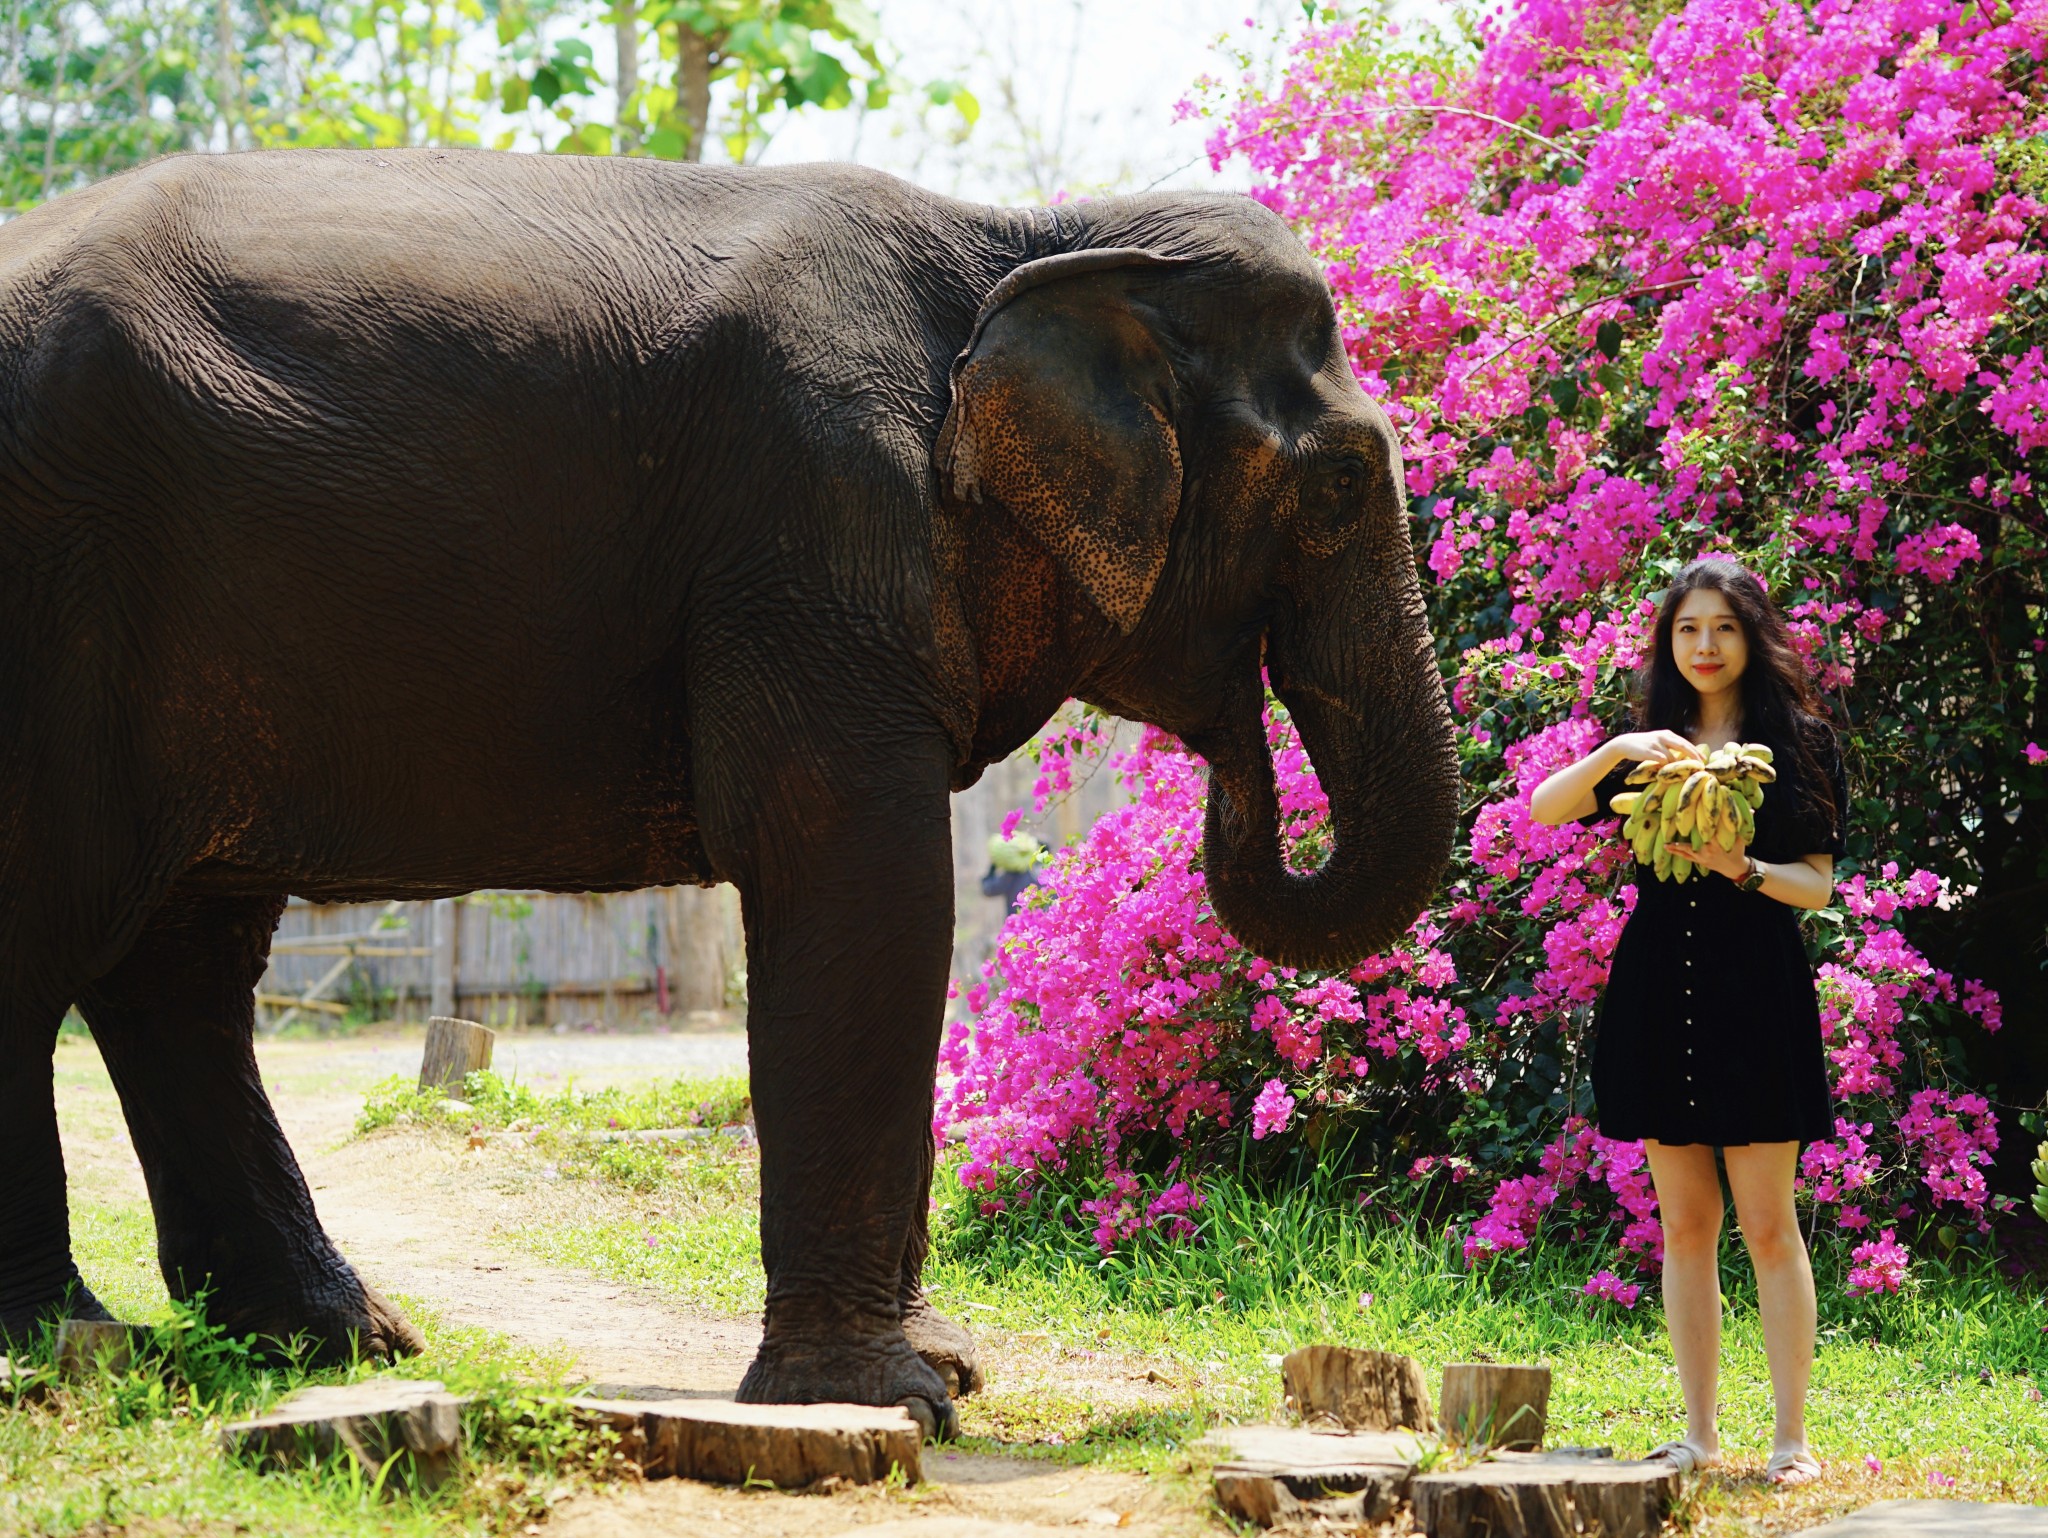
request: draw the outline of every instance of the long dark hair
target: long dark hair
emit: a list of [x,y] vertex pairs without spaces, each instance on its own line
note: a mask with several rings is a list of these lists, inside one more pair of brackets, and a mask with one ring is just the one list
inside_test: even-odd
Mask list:
[[1746,634],[1748,659],[1740,680],[1743,737],[1784,745],[1793,753],[1803,803],[1833,833],[1841,811],[1834,805],[1831,777],[1819,759],[1816,741],[1824,736],[1825,708],[1814,691],[1806,667],[1791,645],[1785,620],[1758,579],[1728,557],[1706,555],[1681,568],[1661,600],[1648,657],[1638,673],[1633,694],[1633,715],[1638,730],[1667,729],[1684,732],[1699,725],[1700,695],[1677,667],[1671,639],[1678,611],[1687,595],[1706,588],[1720,593]]

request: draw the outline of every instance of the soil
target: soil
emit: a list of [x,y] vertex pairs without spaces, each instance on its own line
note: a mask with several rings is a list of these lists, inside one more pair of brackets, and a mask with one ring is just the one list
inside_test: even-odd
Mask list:
[[[527,1259],[506,1240],[505,1232],[574,1209],[587,1220],[596,1205],[622,1200],[580,1182],[549,1182],[544,1162],[512,1143],[471,1150],[443,1137],[398,1129],[356,1141],[350,1137],[365,1087],[392,1072],[417,1072],[420,1045],[416,1037],[338,1043],[284,1042],[258,1046],[266,1081],[329,1233],[373,1286],[423,1302],[443,1320],[476,1326],[555,1356],[565,1373],[592,1380],[611,1396],[730,1398],[759,1342],[759,1320],[687,1306],[654,1291]],[[1223,1531],[1198,1486],[1030,1457],[1004,1457],[927,1447],[923,1484],[906,1490],[867,1486],[798,1495],[667,1480],[580,1493],[556,1506],[545,1531],[566,1535],[722,1535],[726,1538],[817,1538],[858,1531],[866,1538],[1017,1538],[1100,1529],[1164,1538]],[[570,1076],[588,1087],[680,1072],[730,1072],[744,1067],[744,1037],[725,1032],[690,1035],[514,1038],[523,1079],[545,1089]],[[1043,1336],[976,1332],[991,1387],[1058,1390],[1106,1411],[1173,1397],[1172,1374],[1161,1366],[1059,1345]],[[59,1062],[68,1165],[79,1195],[102,1201],[146,1200],[112,1093],[89,1045],[66,1043]]]

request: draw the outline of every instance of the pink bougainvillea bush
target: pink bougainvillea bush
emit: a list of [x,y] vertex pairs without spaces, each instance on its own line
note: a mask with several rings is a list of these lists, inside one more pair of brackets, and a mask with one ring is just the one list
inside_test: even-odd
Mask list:
[[[961,1178],[996,1222],[1052,1187],[1074,1194],[1104,1249],[1150,1235],[1198,1243],[1205,1181],[1284,1178],[1338,1158],[1369,1196],[1456,1225],[1467,1258],[1489,1264],[1551,1237],[1588,1243],[1589,1296],[1631,1306],[1662,1245],[1641,1148],[1598,1136],[1584,1071],[1594,1006],[1631,899],[1613,829],[1533,825],[1527,797],[1544,775],[1615,728],[1667,574],[1697,553],[1726,550],[1760,575],[1785,610],[1844,739],[1854,801],[1836,905],[1807,921],[1837,1102],[1836,1136],[1803,1151],[1800,1189],[1854,1293],[1898,1290],[1920,1256],[1981,1244],[2000,1211],[1994,1166],[2043,1090],[2039,941],[2048,871],[2048,702],[2041,698],[2048,381],[2048,0],[1611,3],[1523,0],[1447,39],[1332,23],[1290,41],[1277,64],[1184,105],[1213,119],[1212,157],[1249,163],[1256,196],[1296,227],[1327,269],[1356,374],[1403,434],[1416,533],[1470,793],[1469,835],[1442,895],[1401,946],[1340,974],[1294,973],[1247,954],[1214,920],[1200,874],[1201,765],[1154,733],[1122,764],[1134,801],[1061,856],[1015,919],[946,1045],[941,1119],[968,1140]],[[1276,707],[1272,738],[1299,862],[1319,856],[1322,806],[1311,771]],[[1086,743],[1065,732],[1047,739],[1045,795]]]

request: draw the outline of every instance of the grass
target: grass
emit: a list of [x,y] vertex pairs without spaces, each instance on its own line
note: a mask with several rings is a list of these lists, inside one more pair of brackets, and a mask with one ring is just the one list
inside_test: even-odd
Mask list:
[[[558,1404],[568,1361],[441,1320],[422,1299],[395,1299],[429,1333],[430,1352],[395,1369],[406,1379],[436,1378],[471,1401],[465,1414],[469,1451],[461,1477],[431,1494],[379,1491],[372,1477],[346,1462],[286,1473],[260,1473],[221,1457],[218,1431],[224,1422],[254,1415],[305,1384],[345,1382],[376,1375],[372,1364],[314,1371],[256,1360],[168,1298],[156,1263],[154,1222],[131,1174],[124,1182],[107,1163],[87,1158],[71,1171],[73,1255],[96,1293],[119,1317],[147,1326],[148,1338],[136,1368],[67,1384],[43,1379],[41,1396],[16,1405],[0,1390],[0,1534],[147,1534],[410,1535],[517,1532],[545,1515],[553,1497],[605,1473],[608,1436],[571,1428]],[[90,1145],[119,1137],[119,1115],[103,1070],[88,1056],[59,1054],[58,1083],[67,1111],[66,1137]],[[18,1355],[30,1367],[47,1361],[47,1343]]]
[[[377,1477],[342,1459],[304,1470],[260,1473],[220,1455],[221,1424],[255,1415],[305,1384],[357,1381],[378,1375],[372,1364],[315,1371],[265,1361],[206,1325],[202,1311],[165,1303],[148,1315],[135,1366],[69,1382],[49,1375],[47,1341],[16,1358],[38,1372],[35,1389],[10,1408],[0,1401],[0,1532],[63,1536],[126,1530],[153,1534],[430,1535],[518,1532],[576,1483],[608,1473],[611,1436],[574,1427],[561,1407],[562,1362],[435,1319],[418,1301],[404,1300],[410,1313],[428,1325],[433,1347],[398,1373],[407,1379],[436,1378],[470,1401],[464,1411],[468,1450],[460,1476],[431,1494],[382,1488]],[[120,1219],[98,1227],[98,1240],[112,1240],[130,1226]],[[126,1298],[119,1307],[131,1318],[142,1312]]]
[[[1190,1439],[1218,1420],[1269,1415],[1277,1409],[1279,1356],[1316,1340],[1407,1352],[1433,1372],[1453,1360],[1543,1361],[1554,1369],[1549,1442],[1606,1445],[1630,1456],[1683,1431],[1681,1396],[1654,1292],[1631,1311],[1583,1295],[1590,1250],[1542,1249],[1468,1272],[1453,1240],[1365,1217],[1334,1182],[1271,1200],[1225,1183],[1212,1186],[1199,1245],[1148,1241],[1104,1256],[1057,1202],[1036,1218],[983,1219],[942,1170],[928,1285],[936,1303],[977,1328],[1024,1341],[1040,1337],[1068,1363],[1094,1357],[1153,1364],[1168,1386],[1167,1402],[1109,1408],[1091,1391],[998,1383],[961,1406],[971,1440],[1157,1469],[1181,1457]],[[1907,1291],[1870,1300],[1847,1297],[1838,1274],[1821,1275],[1822,1325],[1809,1408],[1812,1441],[1832,1465],[1838,1505],[1902,1494],[2048,1502],[2048,1312],[1979,1254],[1959,1250],[1951,1263],[1923,1258]],[[539,1224],[513,1237],[538,1255],[737,1313],[760,1308],[757,1154],[747,1139],[709,1139],[684,1145],[548,1143],[561,1173],[608,1189],[587,1222]],[[1759,1466],[1771,1440],[1769,1379],[1749,1269],[1732,1238],[1724,1260],[1723,1440],[1732,1457]],[[657,1124],[677,1107],[734,1104],[735,1085],[676,1081],[626,1096],[561,1097],[559,1131]],[[1779,1498],[1751,1482],[1701,1487],[1694,1516],[1700,1532],[1728,1530]],[[548,1112],[507,1101],[495,1114],[541,1126]]]
[[552,1134],[685,1128],[727,1129],[746,1122],[751,1104],[744,1074],[710,1079],[659,1080],[624,1088],[581,1090],[572,1085],[545,1095],[487,1069],[467,1075],[462,1096],[453,1101],[437,1091],[421,1090],[410,1078],[393,1075],[370,1089],[356,1128],[362,1134],[390,1125],[412,1124],[443,1128],[535,1129]]

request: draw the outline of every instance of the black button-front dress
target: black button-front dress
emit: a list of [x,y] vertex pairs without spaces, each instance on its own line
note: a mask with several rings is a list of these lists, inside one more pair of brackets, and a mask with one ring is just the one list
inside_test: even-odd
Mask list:
[[[1798,925],[1798,910],[1759,892],[1745,893],[1724,875],[1698,870],[1684,884],[1657,880],[1650,866],[1631,863],[1638,898],[1617,945],[1599,1014],[1592,1072],[1599,1130],[1608,1138],[1719,1146],[1826,1139],[1834,1130],[1815,983]],[[1841,834],[1801,806],[1798,759],[1790,744],[1763,739],[1773,750],[1777,779],[1766,787],[1749,853],[1764,863],[1791,863],[1814,853],[1843,854]],[[1828,774],[1836,808],[1848,806],[1834,733],[1823,723],[1811,722],[1818,760]],[[1637,765],[1626,761],[1597,785],[1598,812],[1583,820],[1613,819],[1607,806]]]

